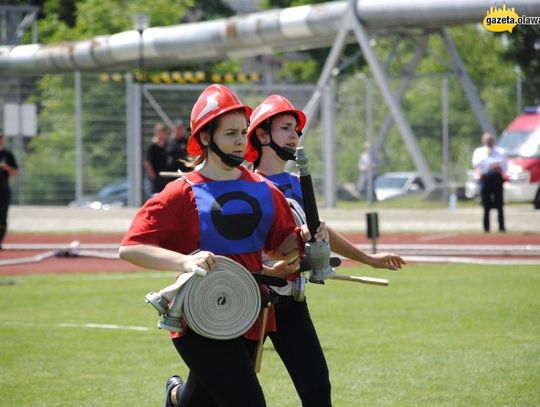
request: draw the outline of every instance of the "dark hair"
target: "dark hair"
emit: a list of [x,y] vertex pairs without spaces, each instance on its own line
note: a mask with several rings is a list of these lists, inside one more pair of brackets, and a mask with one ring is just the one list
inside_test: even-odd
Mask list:
[[262,157],[262,146],[258,137],[257,136],[257,129],[263,129],[266,133],[271,134],[271,119],[273,118],[268,118],[261,123],[254,131],[252,135],[251,143],[258,153],[257,157],[252,166],[256,169],[259,165]]
[[[201,147],[204,151],[198,156],[188,156],[184,159],[182,159],[179,161],[189,168],[194,168],[206,160],[208,155],[208,146],[203,145],[200,139],[200,134],[204,132],[208,132],[212,137],[216,127],[217,127],[217,118],[208,123],[202,128],[199,130],[198,137],[196,137],[197,142]],[[191,138],[191,130],[189,136]]]
[[[208,146],[203,145],[200,138],[200,134],[204,132],[210,134],[211,140],[218,125],[218,121],[227,114],[232,113],[241,113],[245,118],[245,111],[242,107],[225,113],[217,117],[209,122],[199,130],[198,135],[196,139],[199,145],[202,147],[203,151],[200,155],[195,157],[189,156],[186,159],[180,160],[185,166],[190,168],[194,168],[206,160],[208,156]],[[246,117],[246,121],[249,125],[249,121]],[[189,137],[191,137],[191,133],[190,131]]]

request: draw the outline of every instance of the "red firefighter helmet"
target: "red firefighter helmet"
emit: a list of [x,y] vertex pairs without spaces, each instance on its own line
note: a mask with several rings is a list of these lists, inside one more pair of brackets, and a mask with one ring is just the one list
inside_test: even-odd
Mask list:
[[297,127],[299,131],[302,131],[306,123],[306,116],[303,111],[295,108],[289,100],[282,96],[278,95],[271,95],[262,102],[253,112],[250,119],[250,124],[247,135],[247,146],[245,155],[245,159],[250,162],[254,162],[258,157],[259,153],[252,143],[252,137],[255,137],[255,130],[266,120],[276,115],[286,113],[290,113],[296,116],[298,122]]
[[200,95],[193,107],[190,118],[191,134],[188,140],[187,147],[188,155],[195,156],[202,154],[203,150],[200,140],[200,132],[202,128],[216,118],[228,112],[239,109],[243,109],[248,120],[252,111],[251,107],[243,104],[240,100],[230,89],[225,86],[217,84],[214,84],[207,87]]

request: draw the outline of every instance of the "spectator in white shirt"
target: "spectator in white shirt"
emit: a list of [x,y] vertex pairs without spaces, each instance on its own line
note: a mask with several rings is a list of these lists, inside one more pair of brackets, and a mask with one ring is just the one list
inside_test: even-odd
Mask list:
[[[361,154],[358,162],[359,178],[357,188],[361,198],[373,201],[376,201],[375,186],[375,181],[378,175],[378,171],[380,162],[378,155],[369,142],[364,143],[364,149]],[[369,198],[371,193],[371,200]]]
[[505,232],[504,214],[503,207],[504,203],[503,190],[504,175],[507,170],[507,160],[504,151],[500,148],[495,146],[494,136],[489,133],[484,133],[482,137],[483,146],[475,149],[472,160],[472,164],[479,178],[481,198],[482,205],[484,209],[483,222],[484,232],[490,232],[490,209],[497,209],[499,229],[500,232]]

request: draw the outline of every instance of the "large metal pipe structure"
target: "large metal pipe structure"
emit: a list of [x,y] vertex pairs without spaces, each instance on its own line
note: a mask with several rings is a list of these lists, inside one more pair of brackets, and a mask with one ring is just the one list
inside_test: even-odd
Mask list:
[[[241,57],[247,57],[289,51],[310,49],[330,46],[334,41],[347,8],[347,1],[337,1],[320,4],[300,6],[249,14],[223,19],[162,27],[152,27],[143,31],[142,46],[145,66],[162,67]],[[136,68],[140,57],[141,39],[138,31],[132,30],[111,35],[99,36],[86,40],[45,45],[35,44],[0,47],[0,73],[13,75],[68,72],[77,70],[90,71],[125,68]],[[356,0],[356,6],[363,23],[370,32],[429,28],[481,22],[495,2],[490,0]],[[540,0],[508,0],[507,8],[514,7],[519,15],[540,16]]]

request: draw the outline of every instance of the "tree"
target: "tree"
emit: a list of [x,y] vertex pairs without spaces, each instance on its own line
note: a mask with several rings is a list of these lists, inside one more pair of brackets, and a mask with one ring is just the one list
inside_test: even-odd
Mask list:
[[[25,159],[25,183],[23,201],[60,204],[69,202],[74,196],[75,174],[75,139],[73,74],[47,75],[38,80],[35,100],[40,102],[39,111],[40,135],[29,142]],[[163,26],[180,23],[187,12],[195,7],[194,0],[156,0],[150,3],[142,0],[121,0],[112,2],[107,0],[46,0],[34,3],[43,7],[39,23],[40,43],[54,43],[69,40],[78,40],[132,29],[132,15],[139,12],[147,12],[152,26]],[[83,106],[99,106],[99,117],[83,115],[85,189],[91,193],[125,172],[126,153],[124,148],[126,135],[124,86],[120,83],[100,82],[95,74],[90,85],[86,74],[83,78]],[[222,13],[229,14],[231,9],[219,0],[209,0],[196,3],[203,11],[201,18],[213,18]],[[224,69],[225,64],[220,63],[216,69]],[[228,62],[229,66],[235,67],[236,62]]]
[[[458,78],[449,69],[451,62],[447,55],[440,37],[431,35],[428,45],[428,53],[422,60],[417,69],[415,78],[402,103],[403,110],[415,134],[420,148],[433,172],[442,172],[442,80],[445,75],[449,80],[450,159],[450,177],[456,181],[463,181],[470,162],[472,152],[479,142],[481,129],[466,98]],[[484,104],[488,118],[500,132],[515,115],[515,73],[512,65],[507,63],[502,56],[505,46],[500,37],[474,26],[461,26],[450,29],[451,34],[470,75]],[[338,77],[336,132],[337,172],[339,182],[355,182],[357,178],[357,162],[361,147],[367,138],[366,124],[365,77],[371,75],[370,70],[366,67],[357,73],[347,73]],[[407,151],[395,124],[388,135],[384,145],[382,171],[399,171],[414,170],[414,164]],[[400,71],[412,56],[414,40],[402,39],[397,49],[397,56],[387,69],[394,91],[401,75]],[[377,86],[373,80],[373,125],[372,138],[376,135],[388,110]],[[307,141],[321,137],[322,130],[315,126],[306,140],[306,147],[313,156],[313,168],[322,172],[322,143]],[[377,38],[376,53],[383,62],[391,51],[394,41],[393,37]]]
[[540,25],[532,26],[517,26],[512,33],[505,36],[509,44],[502,56],[509,62],[517,65],[526,79],[525,85],[523,88],[523,96],[526,104],[536,104],[540,106]]

